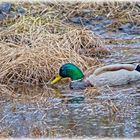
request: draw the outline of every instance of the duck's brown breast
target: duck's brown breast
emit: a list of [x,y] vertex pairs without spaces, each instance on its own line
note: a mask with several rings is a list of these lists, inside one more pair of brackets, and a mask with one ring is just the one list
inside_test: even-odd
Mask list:
[[86,82],[82,80],[79,81],[72,81],[70,84],[70,89],[76,89],[74,90],[82,89],[86,89],[84,88],[92,86],[87,80]]

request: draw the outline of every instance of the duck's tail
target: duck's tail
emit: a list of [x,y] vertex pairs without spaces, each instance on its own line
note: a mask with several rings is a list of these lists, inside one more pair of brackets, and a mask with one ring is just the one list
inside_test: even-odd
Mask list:
[[138,64],[137,63],[135,70],[139,72],[140,72],[140,65]]
[[104,66],[95,70],[94,73],[96,75],[98,75],[105,72],[110,71],[115,71],[123,69],[130,71],[136,70],[140,72],[140,65],[128,64],[114,64],[112,65]]

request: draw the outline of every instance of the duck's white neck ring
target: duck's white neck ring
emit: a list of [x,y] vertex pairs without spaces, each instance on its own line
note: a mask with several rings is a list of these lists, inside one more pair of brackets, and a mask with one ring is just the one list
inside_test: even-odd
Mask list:
[[72,82],[78,82],[83,80],[84,79],[80,79],[71,81]]

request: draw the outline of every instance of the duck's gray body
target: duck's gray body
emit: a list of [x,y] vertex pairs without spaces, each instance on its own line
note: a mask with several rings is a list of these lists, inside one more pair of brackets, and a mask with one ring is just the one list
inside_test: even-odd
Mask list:
[[[96,86],[103,86],[105,85],[114,86],[127,84],[132,82],[140,80],[140,71],[139,73],[136,69],[135,71],[136,65],[128,64],[118,64],[114,65],[111,65],[99,68],[94,71],[94,73],[87,78],[85,79],[91,83],[91,85]],[[111,69],[113,67],[118,68],[120,69],[116,70]],[[109,71],[108,68],[112,70],[113,71]],[[121,68],[118,67],[122,66],[121,67]],[[127,69],[124,69],[125,67]],[[122,68],[123,66],[124,68]],[[107,68],[107,72],[106,70]]]
[[95,86],[100,86],[107,85],[111,86],[120,85],[127,84],[134,81],[140,80],[140,73],[137,71],[136,70],[132,71],[122,70],[117,70],[119,71],[107,72],[106,72],[96,76],[95,74],[94,76],[94,74],[88,77],[87,80],[90,81],[91,84]]

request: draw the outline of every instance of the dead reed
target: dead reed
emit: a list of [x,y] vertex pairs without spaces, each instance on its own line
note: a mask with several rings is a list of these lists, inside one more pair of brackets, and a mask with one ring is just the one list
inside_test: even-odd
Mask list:
[[[90,67],[99,63],[98,59],[94,57],[109,52],[104,46],[104,41],[100,39],[100,37],[95,36],[92,32],[86,29],[66,23],[63,22],[62,17],[66,19],[79,14],[84,14],[87,8],[92,12],[104,11],[99,9],[105,4],[89,3],[47,3],[34,4],[24,3],[24,7],[28,9],[26,15],[15,19],[7,20],[3,21],[2,25],[7,26],[7,28],[3,28],[0,32],[0,50],[1,48],[0,57],[0,61],[1,65],[0,72],[0,81],[5,83],[14,82],[26,83],[35,84],[44,83],[48,81],[63,63],[70,62],[74,63],[81,67],[84,71]],[[110,5],[112,10],[116,5],[106,4],[105,9]],[[105,11],[109,11],[106,9]]]
[[98,54],[106,53],[109,51],[104,48],[104,42],[90,31],[89,30],[67,24],[63,24],[61,21],[57,20],[51,25],[52,21],[48,22],[40,17],[24,16],[19,18],[16,22],[11,25],[9,25],[0,32],[0,62],[1,66],[0,71],[0,82],[4,83],[8,83],[12,82],[16,83],[35,84],[46,83],[58,70],[61,65],[67,62],[75,63],[77,65],[85,71],[85,70],[94,65],[99,64],[98,58],[94,56]]
[[63,63],[70,62],[74,63],[81,67],[83,70],[94,64],[98,63],[98,60],[93,58],[83,57],[81,56],[73,50],[66,48],[64,49],[63,47],[50,45],[51,46],[45,46],[33,48],[25,48],[21,47],[17,48],[11,48],[7,46],[1,46],[0,59],[1,64],[0,73],[0,81],[6,83],[13,82],[17,82],[35,84],[44,83],[48,81]]
[[[48,16],[47,10],[42,12],[42,15],[45,16],[53,17],[54,13],[58,13],[56,15],[57,18],[64,20],[68,20],[73,17],[81,17],[81,20],[87,19],[89,20],[93,20],[98,16],[103,16],[109,19],[113,19],[113,23],[108,26],[109,29],[115,29],[122,25],[122,24],[127,23],[139,24],[140,22],[139,17],[139,9],[140,7],[138,2],[119,2],[115,1],[117,2],[79,2],[75,3],[69,2],[62,3],[62,2],[51,3],[47,5],[46,3],[42,4],[45,6],[43,7],[49,7],[47,8],[51,11]],[[82,24],[82,21],[81,22]]]

